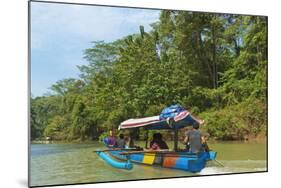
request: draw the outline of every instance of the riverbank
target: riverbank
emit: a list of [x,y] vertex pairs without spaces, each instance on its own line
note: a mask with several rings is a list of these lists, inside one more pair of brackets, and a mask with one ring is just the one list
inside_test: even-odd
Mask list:
[[[252,138],[245,140],[218,140],[213,138],[209,138],[208,143],[208,144],[227,143],[236,143],[255,144],[266,144],[267,146],[267,137],[261,136],[260,137]],[[83,140],[85,141],[77,140],[68,141],[66,140],[35,140],[31,141],[31,144],[88,144],[101,143],[101,144],[103,143],[96,140]],[[145,145],[145,141],[143,140],[138,140],[134,142],[137,144],[135,145],[143,146]],[[173,141],[169,140],[167,142],[170,148],[173,148]],[[178,145],[182,145],[180,141]]]
[[85,141],[79,140],[33,140],[32,139],[31,144],[67,144],[65,143],[74,144],[89,144],[97,142],[97,140],[83,140]]

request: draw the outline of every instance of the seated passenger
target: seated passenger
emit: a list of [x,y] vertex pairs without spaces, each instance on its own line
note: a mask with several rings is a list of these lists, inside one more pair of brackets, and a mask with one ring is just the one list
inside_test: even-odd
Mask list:
[[118,148],[125,148],[125,144],[124,135],[122,134],[120,134],[119,137],[116,142]]
[[168,146],[165,141],[162,140],[162,134],[160,133],[156,133],[154,134],[153,135],[153,139],[150,143],[150,149],[153,150],[168,149],[169,149]]
[[107,137],[107,145],[110,147],[115,147],[116,145],[116,138],[113,131],[111,130],[109,133],[109,137]]
[[210,150],[209,146],[208,146],[207,142],[209,135],[208,133],[204,133],[206,134],[201,134],[203,135],[202,138],[202,151],[209,152]]

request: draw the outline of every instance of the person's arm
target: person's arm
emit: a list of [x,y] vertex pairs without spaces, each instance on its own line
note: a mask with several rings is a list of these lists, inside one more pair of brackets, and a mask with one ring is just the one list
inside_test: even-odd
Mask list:
[[183,142],[185,144],[189,143],[188,142],[188,137],[187,134]]
[[202,144],[207,142],[206,141],[206,140],[204,136],[201,136],[201,142]]
[[189,132],[187,132],[183,142],[185,143],[183,144],[187,144],[189,140]]

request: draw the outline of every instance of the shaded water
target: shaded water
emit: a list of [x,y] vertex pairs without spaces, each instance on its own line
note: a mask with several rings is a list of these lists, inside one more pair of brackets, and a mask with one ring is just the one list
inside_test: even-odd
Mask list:
[[103,144],[95,142],[90,144],[31,144],[31,159],[30,164],[31,186],[80,183],[114,181],[141,179],[173,177],[190,176],[213,174],[236,173],[243,172],[266,171],[266,143],[225,142],[210,143],[210,148],[219,152],[217,158],[223,165],[223,167],[214,162],[209,162],[206,167],[199,173],[191,173],[179,170],[175,170],[158,167],[145,166],[141,165],[134,165],[133,169],[128,171],[129,170],[116,169],[108,165],[92,151],[103,148]]

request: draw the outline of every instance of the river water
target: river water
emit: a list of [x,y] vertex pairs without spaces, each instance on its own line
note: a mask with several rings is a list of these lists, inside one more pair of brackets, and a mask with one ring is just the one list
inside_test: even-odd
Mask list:
[[31,186],[67,184],[84,183],[97,182],[116,181],[142,179],[146,179],[172,177],[195,176],[201,175],[220,174],[263,171],[267,171],[267,151],[265,143],[241,142],[219,142],[209,143],[210,148],[218,152],[217,159],[224,166],[222,166],[215,162],[209,162],[206,167],[199,173],[191,173],[179,170],[175,170],[158,167],[154,167],[141,165],[134,165],[133,169],[131,170],[116,169],[108,165],[92,151],[104,148],[102,144],[97,142],[86,144],[31,144],[30,168],[31,182]]

